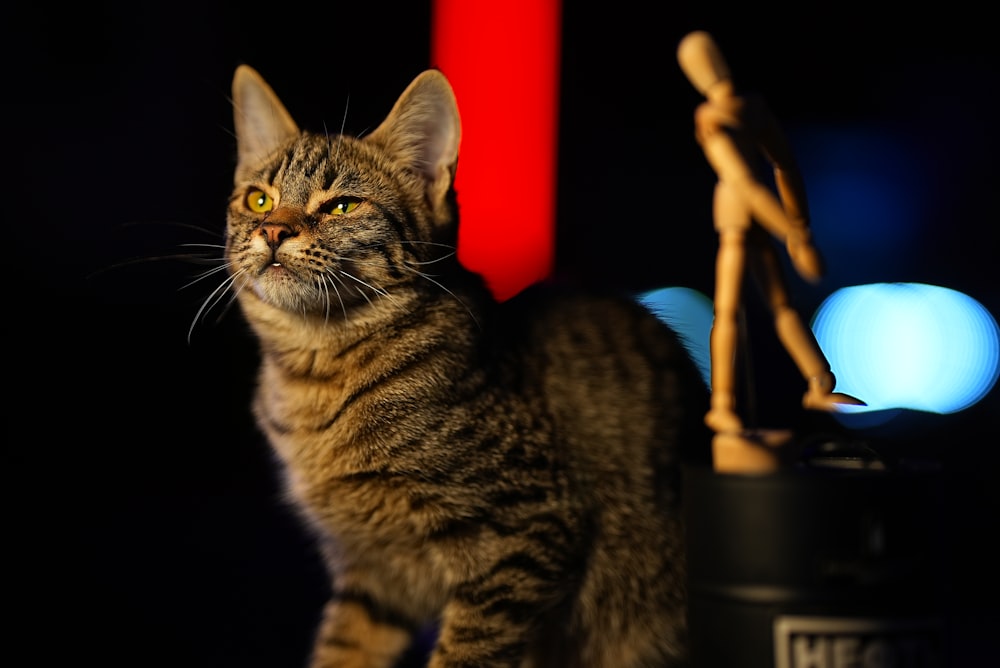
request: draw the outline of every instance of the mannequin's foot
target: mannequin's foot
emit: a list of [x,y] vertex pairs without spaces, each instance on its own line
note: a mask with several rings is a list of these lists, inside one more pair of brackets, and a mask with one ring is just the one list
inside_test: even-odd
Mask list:
[[717,407],[713,407],[706,415],[704,419],[706,425],[717,433],[732,434],[742,432],[744,429],[742,422],[735,412],[727,408]]
[[825,393],[817,393],[810,391],[803,396],[803,407],[807,409],[833,412],[839,410],[840,406],[847,405],[864,406],[866,403],[850,395],[835,392]]
[[832,391],[835,383],[835,376],[829,372],[825,372],[809,379],[809,388],[803,397],[803,408],[831,412],[839,410],[840,406],[846,405],[865,406],[865,402],[850,395]]

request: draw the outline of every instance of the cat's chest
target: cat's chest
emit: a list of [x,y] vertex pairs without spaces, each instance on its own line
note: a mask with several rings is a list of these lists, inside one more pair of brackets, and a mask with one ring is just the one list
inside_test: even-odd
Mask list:
[[296,487],[304,490],[320,488],[339,480],[360,479],[399,463],[396,457],[405,445],[398,436],[423,419],[423,411],[400,409],[420,401],[419,386],[401,374],[391,351],[373,339],[344,349],[330,350],[301,348],[301,352],[277,354],[270,350],[262,358],[253,408],[258,424],[296,482]]
[[349,370],[328,373],[321,377],[290,374],[265,360],[261,366],[253,408],[258,424],[283,462],[302,475],[328,476],[350,473],[357,466],[350,448],[357,426],[345,413],[352,402],[352,388],[357,388],[358,382]]
[[330,377],[320,382],[288,378],[263,365],[254,408],[258,423],[284,466],[285,485],[291,496],[313,522],[341,534],[354,526],[386,523],[407,515],[410,509],[407,500],[410,495],[405,479],[388,476],[383,472],[384,466],[375,455],[381,447],[379,434],[368,433],[357,412],[364,412],[364,396],[359,397],[357,386],[346,378]]

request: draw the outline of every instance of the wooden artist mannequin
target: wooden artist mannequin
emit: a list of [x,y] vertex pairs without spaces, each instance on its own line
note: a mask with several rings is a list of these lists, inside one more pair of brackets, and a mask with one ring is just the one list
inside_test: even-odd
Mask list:
[[[805,408],[832,411],[842,404],[864,405],[857,398],[834,392],[835,378],[812,333],[790,303],[788,290],[771,235],[783,241],[795,270],[805,279],[815,283],[823,274],[822,258],[811,242],[804,186],[796,162],[778,124],[760,98],[738,95],[724,58],[709,34],[698,30],[687,35],[679,44],[677,55],[680,66],[691,83],[707,99],[694,111],[696,138],[717,175],[713,206],[714,225],[719,237],[715,279],[714,320],[710,338],[712,403],[704,422],[718,434],[735,437],[735,443],[750,445],[766,440],[746,431],[735,407],[735,364],[738,334],[737,318],[741,299],[743,275],[748,267],[774,315],[776,334],[809,385],[802,402]],[[771,164],[778,197],[762,182],[761,163]],[[754,463],[747,468],[772,468],[770,463]],[[782,437],[763,445],[781,445]]]

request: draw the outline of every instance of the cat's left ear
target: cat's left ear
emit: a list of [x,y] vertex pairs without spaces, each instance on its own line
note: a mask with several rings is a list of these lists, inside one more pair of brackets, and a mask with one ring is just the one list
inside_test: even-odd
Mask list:
[[299,134],[299,128],[278,97],[257,71],[246,65],[240,65],[235,72],[232,84],[232,95],[235,131],[237,140],[238,156],[237,175],[246,165],[256,163],[293,137]]
[[442,202],[453,180],[457,163],[461,132],[461,126],[457,103],[451,85],[439,70],[426,70],[416,77],[400,96],[389,114],[380,126],[369,135],[368,140],[381,143],[400,160],[428,180],[428,196],[435,203]]

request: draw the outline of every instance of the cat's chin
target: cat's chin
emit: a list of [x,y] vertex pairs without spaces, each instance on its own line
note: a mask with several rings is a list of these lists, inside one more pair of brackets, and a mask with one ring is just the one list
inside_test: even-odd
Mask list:
[[251,283],[252,301],[280,311],[308,318],[317,318],[328,321],[334,318],[345,319],[347,315],[356,311],[361,304],[333,291],[325,292],[305,284],[290,271],[279,266],[269,268]]
[[286,266],[279,264],[269,264],[261,269],[251,283],[254,293],[262,300],[277,306],[281,307],[285,304],[299,301],[299,296],[303,288],[298,278]]
[[280,264],[268,265],[250,284],[251,291],[258,301],[280,310],[300,314],[330,310],[341,311],[341,305],[335,296],[327,299],[309,286],[303,283],[292,271]]

